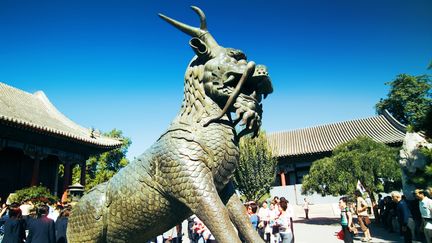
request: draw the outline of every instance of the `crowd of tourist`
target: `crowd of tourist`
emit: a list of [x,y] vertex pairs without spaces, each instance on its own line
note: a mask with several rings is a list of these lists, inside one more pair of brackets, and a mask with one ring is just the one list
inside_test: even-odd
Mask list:
[[[428,198],[432,195],[432,189],[427,190],[417,189],[414,192],[415,200],[407,200],[399,191],[393,191],[389,196],[383,197],[379,193],[377,203],[372,205],[377,225],[380,225],[390,232],[399,233],[405,243],[411,243],[414,239],[418,241],[424,240],[428,243],[432,243],[432,199]],[[357,234],[357,229],[354,220],[354,215],[357,215],[357,221],[365,236],[361,239],[364,243],[372,240],[370,229],[371,222],[369,218],[367,209],[369,204],[363,198],[360,191],[355,191],[355,202],[349,202],[348,197],[342,197],[339,201],[339,206],[341,210],[341,222],[342,229],[338,236],[345,242],[349,243],[353,242],[353,236]]]
[[[274,196],[273,200],[266,200],[262,202],[260,207],[256,202],[251,201],[244,204],[252,226],[266,243],[293,243],[294,241],[293,219],[294,215],[294,210],[291,204],[283,197],[279,198]],[[188,223],[188,234],[189,242],[194,243],[215,243],[217,242],[211,232],[199,218],[194,215],[187,219]],[[171,243],[178,243],[182,242],[182,233],[181,225],[178,225],[149,242],[162,243],[168,242]],[[309,208],[309,203],[305,198],[305,205],[304,205],[306,216]]]
[[[428,190],[417,189],[413,192],[416,200],[407,200],[400,192],[394,191],[389,196],[383,197],[379,193],[377,203],[367,203],[358,189],[354,194],[354,200],[350,201],[350,197],[341,197],[339,201],[339,207],[341,211],[340,222],[342,228],[339,236],[344,242],[352,243],[354,236],[358,234],[355,218],[364,236],[360,241],[369,242],[372,238],[370,230],[371,222],[369,215],[373,210],[376,224],[392,232],[399,233],[406,243],[411,243],[413,239],[424,240],[428,243],[432,243],[432,198],[432,188]],[[3,204],[0,213],[0,243],[20,243],[24,242],[43,243],[67,243],[66,230],[71,207],[60,203],[51,204],[44,204],[36,206],[29,200],[25,200],[21,204],[15,203],[9,205]],[[263,201],[260,206],[253,201],[244,204],[252,226],[266,243],[294,243],[294,229],[293,224],[294,210],[292,205],[283,197],[274,197],[273,200]],[[216,243],[215,239],[211,232],[198,217],[194,216],[188,218],[188,238],[191,243]],[[182,242],[182,230],[181,225],[177,225],[158,237],[154,242],[168,242],[177,243]],[[305,197],[303,205],[306,220],[309,219],[309,203]]]
[[[274,197],[273,200],[263,201],[260,208],[256,202],[252,201],[245,203],[246,210],[252,226],[266,243],[278,243],[280,242],[289,243],[294,242],[293,218],[294,214],[293,208],[285,198]],[[215,239],[207,227],[196,217],[194,216],[188,219],[188,236],[191,243],[211,243],[216,242]]]
[[59,203],[35,205],[29,200],[26,200],[20,204],[18,203],[13,203],[10,205],[3,204],[0,213],[0,242],[5,243],[20,243],[24,242],[29,243],[67,243],[66,231],[70,209],[70,205],[63,205]]
[[294,235],[293,224],[294,210],[291,204],[283,197],[279,198],[275,196],[271,202],[263,201],[260,208],[258,210],[258,205],[254,202],[250,202],[246,204],[247,209],[250,219],[251,223],[256,230],[264,241],[269,243],[286,242],[294,242]]
[[[63,205],[60,203],[35,205],[29,200],[25,200],[21,204],[13,203],[10,205],[3,204],[0,213],[0,243],[20,243],[24,242],[39,243],[67,243],[66,230],[69,216],[71,209],[71,205]],[[252,225],[265,242],[270,243],[289,243],[294,242],[293,219],[294,209],[284,197],[280,198],[276,197],[271,201],[263,201],[260,208],[256,202],[249,202],[245,204],[246,210]],[[188,219],[188,233],[189,241],[195,243],[213,243],[217,241],[209,230],[198,217],[193,216]],[[154,242],[182,242],[182,233],[181,225],[177,225],[158,237]]]

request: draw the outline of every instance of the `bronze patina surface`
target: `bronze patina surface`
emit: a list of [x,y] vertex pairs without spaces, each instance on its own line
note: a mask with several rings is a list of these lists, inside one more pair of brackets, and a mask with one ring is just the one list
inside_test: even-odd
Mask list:
[[[247,59],[244,53],[239,50],[220,46],[208,31],[204,13],[198,7],[191,7],[199,15],[201,23],[199,28],[189,26],[160,14],[161,18],[192,37],[189,43],[196,55],[192,60],[186,70],[184,86],[184,99],[179,113],[167,130],[150,148],[120,171],[108,182],[98,185],[85,195],[75,207],[70,218],[67,233],[69,242],[144,242],[166,231],[192,214],[196,214],[205,224],[220,243],[240,242],[236,229],[247,242],[261,242],[260,236],[252,228],[244,207],[234,191],[231,179],[238,163],[239,155],[238,142],[241,136],[251,132],[257,133],[261,123],[262,108],[261,99],[273,91],[272,85],[265,66],[255,64]],[[245,124],[245,128],[237,134],[235,127],[241,121]],[[236,113],[234,119],[230,113]]]

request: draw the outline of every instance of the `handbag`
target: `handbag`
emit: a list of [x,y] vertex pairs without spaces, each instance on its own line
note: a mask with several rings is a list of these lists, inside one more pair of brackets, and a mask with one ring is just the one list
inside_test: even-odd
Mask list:
[[364,216],[363,218],[365,223],[367,226],[371,224],[371,222],[368,216]]
[[341,230],[337,233],[336,237],[340,240],[344,240],[344,235],[345,237],[344,233],[344,232],[345,231]]

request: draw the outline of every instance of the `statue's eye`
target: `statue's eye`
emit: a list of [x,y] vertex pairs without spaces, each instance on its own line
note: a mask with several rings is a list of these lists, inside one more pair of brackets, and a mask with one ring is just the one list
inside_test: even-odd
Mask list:
[[237,52],[233,57],[237,60],[239,61],[243,59],[244,60],[248,59],[247,58],[245,54],[241,52]]

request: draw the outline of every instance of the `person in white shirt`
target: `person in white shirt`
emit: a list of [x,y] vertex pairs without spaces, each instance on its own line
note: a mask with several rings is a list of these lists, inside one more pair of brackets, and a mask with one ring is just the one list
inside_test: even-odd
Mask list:
[[265,202],[262,202],[260,209],[259,207],[258,215],[260,218],[260,220],[267,221],[269,221],[270,215],[270,208],[269,210],[267,201],[263,201]]
[[30,201],[32,200],[26,200],[19,206],[20,210],[21,208],[22,216],[25,218],[29,216],[30,212],[34,207],[34,204]]
[[308,198],[304,198],[303,208],[305,212],[305,219],[309,219],[308,212],[309,214],[309,203],[307,199]]
[[63,206],[59,205],[56,205],[53,211],[50,211],[47,217],[55,221],[56,223],[58,216],[59,218],[60,213],[63,209]]
[[294,231],[293,227],[294,209],[293,207],[285,197],[281,197],[280,200],[280,202],[284,202],[283,201],[287,203],[287,207],[286,212],[290,220],[290,225],[292,236],[292,242],[294,243],[295,239]]
[[270,208],[269,210],[267,201],[264,201],[258,212],[259,220],[260,220],[258,232],[263,240],[267,242],[270,238],[271,230],[269,223],[270,219]]
[[280,200],[279,206],[280,214],[277,223],[279,226],[280,243],[291,243],[293,239],[293,235],[291,229],[291,223],[290,216],[287,209],[288,204],[286,200]]
[[431,243],[432,241],[432,199],[428,198],[425,194],[423,189],[417,189],[413,192],[415,192],[415,196],[419,199],[419,207],[421,215],[422,215],[424,228],[424,232],[427,243]]
[[270,205],[270,219],[269,224],[271,228],[270,243],[277,243],[279,238],[279,228],[276,223],[276,221],[278,218],[280,214],[279,207],[275,205],[277,205],[276,201],[272,201]]

